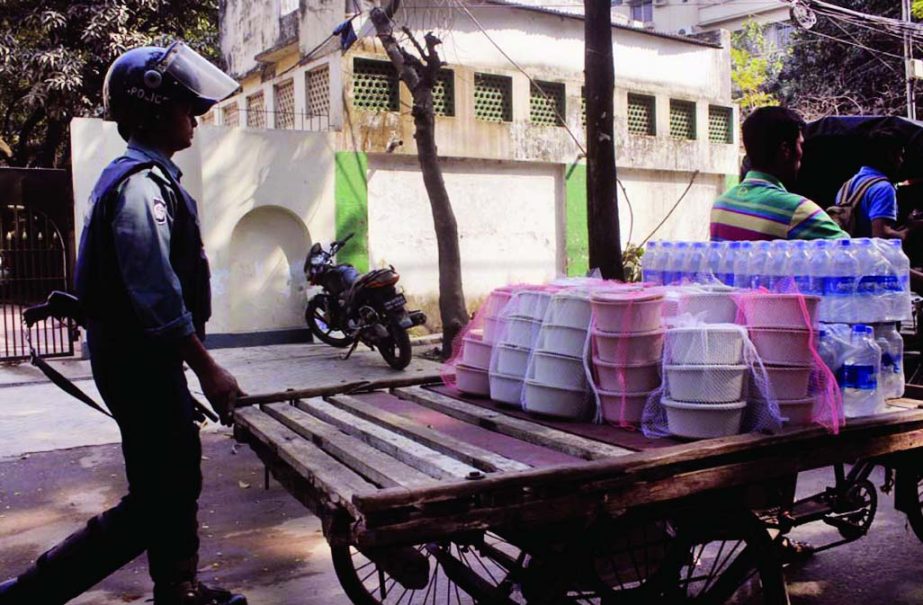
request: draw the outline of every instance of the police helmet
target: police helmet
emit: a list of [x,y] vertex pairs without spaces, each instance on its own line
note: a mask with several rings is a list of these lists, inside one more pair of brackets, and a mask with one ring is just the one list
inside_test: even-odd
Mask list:
[[111,65],[104,80],[103,97],[106,117],[118,123],[120,135],[127,140],[135,126],[157,119],[170,104],[188,101],[192,106],[194,115],[203,115],[216,103],[233,93],[238,87],[237,83],[183,42],[175,42],[166,48],[156,47],[139,47],[123,53]]

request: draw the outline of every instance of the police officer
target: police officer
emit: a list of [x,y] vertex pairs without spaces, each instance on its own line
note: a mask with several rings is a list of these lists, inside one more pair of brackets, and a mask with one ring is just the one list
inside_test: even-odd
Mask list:
[[86,526],[40,557],[33,567],[15,579],[0,585],[0,605],[51,605],[68,602],[146,550],[154,589],[154,605],[246,605],[245,597],[198,583],[197,501],[202,485],[198,415],[184,377],[183,362],[197,374],[205,395],[225,424],[230,424],[234,399],[241,393],[235,378],[213,360],[202,344],[205,323],[210,315],[209,272],[199,226],[197,204],[180,184],[181,172],[170,156],[191,145],[197,117],[236,90],[238,84],[182,42],[166,47],[135,48],[119,56],[107,72],[103,91],[107,114],[128,144],[127,151],[105,169],[95,186],[80,245],[75,285],[88,319],[87,336],[93,374],[99,391],[120,427],[129,492],[115,507],[91,519]]

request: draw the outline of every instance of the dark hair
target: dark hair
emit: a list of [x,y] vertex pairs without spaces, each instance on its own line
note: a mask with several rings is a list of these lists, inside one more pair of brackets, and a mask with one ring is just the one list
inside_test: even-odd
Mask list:
[[893,153],[904,148],[904,143],[903,138],[897,129],[891,126],[882,126],[872,131],[868,136],[866,141],[864,157],[864,163],[869,166],[877,168],[887,168]]
[[752,112],[742,125],[742,133],[745,149],[754,167],[766,167],[772,163],[779,148],[782,143],[789,143],[794,146],[804,126],[804,121],[795,111],[781,107],[761,107]]

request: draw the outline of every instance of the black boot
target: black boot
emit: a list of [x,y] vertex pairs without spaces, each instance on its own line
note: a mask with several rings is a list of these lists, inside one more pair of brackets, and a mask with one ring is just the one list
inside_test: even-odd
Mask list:
[[154,605],[247,605],[247,599],[243,595],[235,594],[220,588],[211,588],[197,582],[183,582],[166,587],[156,586],[154,593]]

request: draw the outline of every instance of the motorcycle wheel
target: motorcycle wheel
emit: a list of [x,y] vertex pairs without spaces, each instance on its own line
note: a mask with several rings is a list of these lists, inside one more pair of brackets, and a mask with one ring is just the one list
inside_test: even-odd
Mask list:
[[393,323],[388,326],[389,337],[383,340],[377,344],[379,351],[384,359],[390,367],[396,370],[402,370],[408,366],[411,360],[412,352],[409,336],[405,330],[398,325]]
[[309,300],[305,313],[305,319],[308,326],[313,335],[326,344],[339,348],[345,348],[351,344],[351,339],[343,332],[339,329],[327,324],[328,313],[326,308],[327,300],[319,296]]

